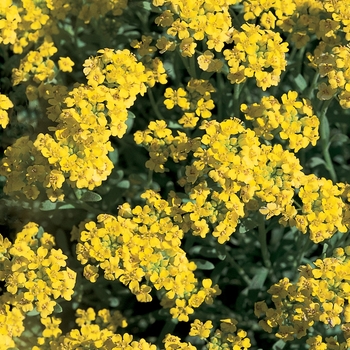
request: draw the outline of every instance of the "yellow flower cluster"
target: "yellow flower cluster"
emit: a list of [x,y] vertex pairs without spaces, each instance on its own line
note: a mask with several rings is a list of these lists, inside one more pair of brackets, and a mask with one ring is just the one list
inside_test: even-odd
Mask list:
[[308,229],[310,233],[310,238],[313,242],[318,243],[330,238],[338,231],[344,233],[348,231],[348,225],[345,225],[344,218],[348,209],[342,197],[345,188],[342,184],[334,185],[332,181],[324,178],[317,178],[314,174],[305,175],[301,181],[302,186],[300,187],[298,195],[302,202],[302,211],[290,220],[290,224],[297,227],[299,231],[305,233]]
[[321,82],[318,87],[319,91],[316,96],[321,100],[329,100],[335,96],[339,98],[340,105],[345,109],[350,108],[350,49],[346,46],[334,46],[329,53],[325,44],[320,44],[314,52],[314,56],[310,55],[309,56],[311,63],[317,70],[321,78],[326,78],[326,82]]
[[180,51],[183,57],[193,57],[197,45],[195,41],[201,41],[205,40],[209,50],[213,49],[217,52],[221,52],[225,44],[231,42],[231,17],[229,13],[229,6],[238,3],[238,0],[222,0],[218,1],[204,0],[194,1],[196,0],[172,0],[168,1],[162,0],[153,0],[153,5],[158,7],[163,6],[167,8],[161,15],[156,18],[155,23],[159,26],[168,27],[167,34],[171,36],[176,37],[180,40]]
[[227,49],[223,51],[224,56],[230,68],[229,73],[227,77],[232,84],[239,84],[243,82],[248,78],[255,77],[258,87],[261,87],[263,91],[272,86],[277,86],[280,80],[281,73],[285,70],[287,63],[284,53],[288,52],[288,44],[282,40],[279,33],[266,29],[262,29],[257,25],[243,24],[241,27],[242,31],[234,29],[232,35],[232,39],[235,44],[232,49]]
[[268,29],[278,26],[286,33],[289,33],[290,39],[296,46],[297,50],[305,47],[307,43],[315,37],[320,41],[314,52],[306,54],[310,60],[312,65],[318,72],[321,77],[326,77],[326,81],[319,82],[317,97],[321,100],[328,100],[338,95],[340,105],[344,108],[350,108],[349,48],[347,46],[350,36],[350,15],[348,10],[350,5],[350,1],[329,0],[325,1],[321,0],[311,0],[307,1],[299,0],[293,0],[286,3],[282,1],[264,2],[253,0],[245,0],[244,5],[245,11],[244,20],[252,20],[258,18],[260,25]]
[[7,298],[3,294],[0,298],[0,319],[1,335],[1,339],[0,350],[7,350],[13,348],[15,345],[13,338],[18,337],[23,333],[25,329],[24,324],[25,315],[20,308],[11,306],[7,302]]
[[[225,243],[235,231],[240,220],[251,212],[259,210],[268,219],[274,216],[282,215],[279,222],[284,225],[294,226],[303,233],[309,233],[312,241],[319,243],[331,237],[337,231],[346,232],[348,225],[343,219],[348,211],[343,194],[345,187],[340,185],[333,185],[332,181],[304,174],[298,160],[293,153],[284,150],[280,144],[272,146],[261,144],[253,130],[244,127],[239,119],[230,119],[222,122],[210,121],[203,122],[200,128],[206,133],[200,138],[189,139],[184,133],[178,132],[178,136],[174,136],[164,121],[151,122],[147,131],[135,133],[135,141],[149,150],[150,158],[145,165],[150,169],[157,172],[166,172],[165,164],[170,158],[177,162],[186,160],[192,153],[194,161],[184,169],[185,176],[178,181],[184,188],[190,200],[185,203],[172,192],[169,200],[173,205],[172,215],[175,221],[185,233],[191,230],[192,234],[204,237],[211,231],[221,244]],[[308,136],[312,135],[312,143],[318,134],[312,123],[319,124],[313,115],[308,104],[304,102],[294,102],[297,108],[306,113],[303,133]],[[277,100],[264,100],[271,110],[264,118],[273,118],[281,112],[293,114],[292,100],[295,95],[283,95],[284,107],[279,111],[281,107]],[[263,107],[256,106],[256,110],[247,107],[242,109],[253,115],[263,114]],[[282,136],[288,132],[287,125],[285,131],[281,131]],[[298,200],[302,200],[302,206],[299,205]]]
[[[276,216],[281,225],[295,228],[316,244],[348,230],[350,223],[350,186],[304,173],[295,153],[317,143],[320,123],[308,99],[299,97],[297,91],[290,91],[279,98],[264,93],[258,104],[250,102],[256,92],[279,84],[288,60],[302,62],[305,53],[316,73],[302,93],[312,99],[312,90],[319,82],[318,100],[330,100],[337,98],[344,109],[350,108],[350,0],[270,0],[156,0],[132,3],[139,19],[152,34],[130,41],[135,54],[127,49],[101,49],[83,63],[83,71],[87,82],[68,88],[63,85],[59,72],[72,72],[74,63],[69,57],[55,57],[69,35],[77,37],[82,26],[90,23],[100,29],[98,19],[109,13],[106,23],[127,8],[127,0],[2,0],[0,6],[0,45],[7,46],[5,51],[20,55],[20,65],[12,71],[12,86],[23,85],[30,106],[35,105],[49,120],[39,126],[34,136],[21,137],[5,150],[0,166],[0,175],[7,177],[3,192],[18,199],[62,201],[67,187],[93,190],[109,177],[114,165],[108,154],[113,151],[110,137],[125,137],[130,110],[138,97],[149,91],[151,104],[157,115],[162,117],[150,89],[157,84],[167,84],[167,73],[159,54],[176,50],[190,77],[176,76],[181,70],[166,57],[164,61],[175,73],[177,88],[167,85],[164,92],[164,107],[172,113],[171,118],[149,121],[147,130],[134,132],[134,142],[149,151],[146,167],[150,170],[147,188],[153,188],[151,173],[164,173],[176,163],[182,194],[170,190],[165,199],[154,190],[144,190],[140,198],[146,203],[132,207],[128,202],[118,206],[118,215],[100,214],[95,221],[86,220],[72,230],[72,237],[77,239],[76,254],[87,280],[95,284],[101,273],[106,280],[119,281],[129,289],[139,302],[151,302],[156,296],[174,320],[192,322],[189,336],[198,338],[192,344],[168,333],[163,341],[165,350],[183,349],[196,350],[194,344],[205,343],[208,350],[244,350],[252,347],[246,331],[236,328],[237,320],[224,318],[216,331],[211,320],[203,322],[193,317],[196,309],[212,302],[221,291],[210,278],[197,279],[195,263],[190,261],[183,246],[185,234],[190,234],[205,239],[210,233],[214,238],[206,242],[224,244],[230,240],[244,218],[255,216],[263,221]],[[61,321],[53,315],[59,309],[58,298],[71,301],[77,274],[67,266],[67,256],[54,247],[54,237],[30,221],[12,243],[0,234],[0,279],[6,287],[0,298],[0,350],[18,347],[25,332],[28,313],[36,314],[41,331],[32,350],[49,349],[134,349],[156,350],[156,346],[143,339],[136,341],[130,333],[118,334],[116,329],[127,327],[126,319],[118,312],[77,309],[77,327],[62,335]],[[350,348],[350,247],[337,249],[332,257],[317,260],[313,266],[301,266],[299,279],[294,283],[285,277],[269,289],[274,305],[270,309],[265,301],[256,304],[255,313],[263,329],[286,341],[308,337],[306,342],[311,350]],[[244,114],[244,123],[237,118],[221,119],[228,96],[223,76],[236,86],[253,77],[257,86],[246,103],[239,105],[239,87],[235,86],[234,109]],[[325,339],[310,332],[317,324],[340,328],[343,338],[330,337]],[[10,122],[8,112],[14,105],[7,96],[0,94],[0,124],[4,129]],[[140,17],[150,8],[156,11],[157,32]],[[321,127],[322,150],[326,159],[328,142]],[[306,53],[305,46],[314,40],[313,53]],[[136,33],[127,29],[122,34],[134,39]],[[180,110],[178,124],[174,123],[176,109]],[[218,96],[217,119],[214,100]],[[174,132],[171,125],[176,125],[181,131]],[[242,14],[245,21],[254,21],[241,25]],[[301,63],[293,72],[300,73]],[[293,45],[290,54],[287,41]],[[321,121],[326,119],[323,107]]]
[[210,337],[210,333],[213,328],[212,321],[207,321],[204,323],[197,319],[196,318],[192,324],[191,322],[191,329],[189,335],[192,336],[196,336],[207,340],[206,348],[209,350],[225,349],[242,350],[248,350],[251,346],[250,340],[247,336],[247,332],[241,329],[237,330],[236,326],[238,322],[234,319],[222,319],[220,325],[220,329],[216,329],[213,335]]
[[[132,55],[129,50],[117,51],[106,49],[99,51],[99,55],[86,60],[84,64],[84,72],[88,81],[88,85],[80,85],[67,93],[65,88],[58,85],[42,84],[37,88],[29,85],[29,91],[34,97],[38,96],[48,101],[47,115],[58,125],[50,128],[55,134],[39,134],[33,144],[30,142],[19,150],[28,139],[24,138],[5,151],[6,157],[2,163],[2,174],[7,176],[6,193],[23,191],[27,198],[36,199],[40,192],[36,183],[46,179],[44,186],[50,200],[63,200],[64,196],[61,187],[65,181],[79,188],[87,188],[91,190],[102,183],[111,172],[113,165],[108,156],[108,152],[113,150],[109,140],[110,136],[116,136],[120,138],[126,133],[127,128],[126,123],[128,116],[127,108],[133,105],[137,95],[145,93],[147,83],[153,85],[158,82],[166,83],[164,66],[158,59],[150,60],[148,69]],[[19,151],[23,153],[21,157],[13,158]],[[51,43],[46,48],[48,52],[52,47]],[[35,82],[37,75],[37,71],[33,72]],[[38,79],[38,83],[49,77]],[[30,188],[24,188],[28,184]],[[41,154],[37,156],[39,150]]]
[[48,346],[53,350],[66,349],[79,349],[82,345],[86,348],[93,349],[106,349],[126,348],[130,346],[135,347],[141,346],[145,349],[155,350],[155,346],[148,343],[143,339],[139,341],[132,341],[133,336],[128,334],[120,335],[115,333],[120,327],[124,328],[128,325],[125,319],[118,310],[112,313],[106,309],[99,310],[97,314],[91,307],[86,310],[78,309],[76,312],[76,322],[79,327],[78,329],[73,329],[66,334],[60,336],[61,332],[58,327],[56,333],[51,327],[49,330],[45,323],[46,328],[43,332],[43,337],[38,338],[38,346],[33,347],[32,350],[38,350],[43,349],[44,344]]
[[297,101],[298,95],[296,91],[291,91],[287,94],[283,94],[281,98],[281,104],[274,96],[264,96],[259,103],[255,103],[249,106],[245,104],[241,104],[241,110],[245,115],[245,119],[252,121],[256,135],[262,137],[266,140],[272,140],[278,133],[282,140],[288,140],[289,146],[294,152],[298,152],[301,148],[305,148],[311,143],[314,147],[319,137],[318,130],[319,120],[313,111],[310,100],[303,99],[302,102]]
[[0,235],[0,263],[1,267],[0,280],[5,282],[6,291],[1,297],[1,305],[0,322],[2,331],[1,346],[8,344],[7,349],[14,346],[12,337],[19,337],[24,330],[23,321],[27,312],[32,311],[34,307],[44,321],[47,317],[52,314],[57,303],[56,299],[60,297],[70,301],[74,290],[76,277],[76,273],[68,267],[66,267],[66,262],[67,256],[64,255],[61,249],[54,249],[54,237],[40,229],[36,223],[28,223],[17,235],[13,244],[7,239]]
[[74,237],[79,235],[79,242],[77,246],[77,258],[84,266],[84,276],[92,282],[96,282],[99,274],[99,268],[104,271],[104,279],[113,280],[117,279],[127,286],[140,302],[148,302],[152,300],[150,293],[153,285],[156,290],[162,291],[162,306],[170,309],[173,318],[177,318],[181,321],[188,321],[190,314],[203,303],[212,303],[212,297],[220,293],[218,286],[212,286],[211,280],[205,279],[200,286],[193,272],[197,267],[193,262],[189,262],[184,251],[180,247],[182,241],[183,233],[179,227],[173,223],[169,215],[172,209],[168,202],[164,200],[156,193],[150,190],[141,195],[147,202],[143,207],[137,206],[133,209],[126,203],[120,207],[117,217],[105,214],[98,215],[98,224],[92,221],[85,224],[85,227],[74,233]]
[[215,108],[214,102],[211,97],[211,93],[215,92],[214,87],[206,80],[193,78],[187,83],[186,90],[181,87],[175,90],[171,88],[166,88],[164,95],[166,98],[164,102],[167,109],[171,109],[178,105],[184,113],[178,122],[186,128],[192,128],[196,126],[200,116],[204,119],[210,118],[212,115],[211,110]]
[[6,128],[9,122],[8,112],[8,108],[9,109],[13,107],[13,103],[12,102],[6,95],[2,94],[0,94],[0,124],[2,128]]
[[67,257],[63,254],[61,249],[54,249],[54,240],[53,236],[45,232],[41,232],[37,224],[33,223],[28,223],[17,235],[14,243],[6,247],[5,258],[3,262],[5,269],[2,273],[2,280],[5,280],[7,292],[15,296],[13,304],[25,312],[31,311],[35,307],[42,317],[44,318],[51,314],[56,303],[53,298],[63,297],[66,300],[71,300],[76,277],[76,273],[66,266],[66,261]]
[[297,48],[302,48],[309,42],[314,35],[319,39],[332,46],[339,45],[343,37],[342,32],[345,33],[345,40],[349,40],[350,31],[349,20],[350,18],[348,9],[350,4],[349,0],[344,1],[336,0],[292,0],[287,3],[281,0],[271,1],[244,0],[244,19],[247,21],[259,18],[262,26],[269,29],[277,26],[287,33],[290,33],[290,38]]
[[45,190],[47,195],[52,201],[63,196],[62,185],[65,180],[63,173],[56,169],[51,169],[47,161],[43,156],[36,148],[27,135],[16,140],[14,144],[6,149],[4,153],[5,157],[1,160],[0,175],[6,176],[6,183],[3,189],[4,193],[11,195],[16,198],[21,199],[27,198],[33,200],[37,199],[41,192]]
[[55,77],[55,63],[49,58],[57,52],[57,49],[51,39],[52,38],[47,37],[42,45],[36,50],[29,51],[29,52],[21,61],[19,68],[14,68],[12,75],[13,84],[14,86],[32,79],[35,83],[40,84],[41,82],[50,81]]
[[76,16],[87,24],[91,19],[100,17],[111,11],[113,15],[117,16],[122,14],[123,10],[127,7],[127,0],[115,0],[111,1],[105,0],[91,0],[87,1],[77,0],[42,1],[22,0],[19,2],[11,0],[2,0],[0,6],[0,44],[11,45],[11,49],[17,54],[21,54],[27,47],[38,42],[44,37],[58,34],[61,28],[58,23],[71,14]]
[[255,304],[255,313],[257,317],[263,317],[259,323],[267,333],[276,332],[275,336],[286,341],[291,341],[296,338],[300,339],[307,335],[309,331],[319,323],[325,325],[329,328],[340,327],[344,341],[340,342],[334,337],[328,337],[324,343],[321,336],[310,336],[306,342],[310,345],[310,349],[316,350],[327,349],[348,349],[350,345],[350,307],[348,303],[350,288],[350,247],[336,249],[332,257],[316,260],[313,267],[309,265],[299,267],[300,275],[295,283],[290,282],[287,277],[272,286],[268,291],[271,295],[274,307],[269,308],[264,300]]

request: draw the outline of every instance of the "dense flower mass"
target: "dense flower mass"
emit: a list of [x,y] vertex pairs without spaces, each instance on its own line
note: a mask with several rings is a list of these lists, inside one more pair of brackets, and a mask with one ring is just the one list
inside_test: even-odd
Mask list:
[[295,342],[294,348],[317,350],[350,349],[350,247],[347,235],[350,223],[349,146],[350,74],[350,0],[139,0],[2,0],[0,4],[0,145],[3,150],[0,161],[0,230],[0,277],[2,292],[0,299],[0,350],[17,349],[45,350],[98,349],[235,350],[258,349],[266,338],[269,349],[282,348],[288,342]]
[[[85,229],[79,233],[80,237],[77,247],[77,258],[84,266],[84,276],[93,283],[97,281],[99,267],[104,271],[104,277],[108,280],[118,279],[131,290],[139,302],[148,302],[152,300],[150,283],[158,290],[162,290],[162,303],[164,307],[171,308],[170,313],[179,320],[188,321],[188,315],[193,313],[203,302],[212,303],[212,297],[220,293],[218,286],[213,286],[210,279],[203,280],[201,287],[193,272],[196,268],[196,264],[187,260],[186,254],[180,247],[183,236],[183,231],[173,223],[169,216],[171,208],[167,202],[161,199],[159,195],[151,191],[147,191],[141,196],[147,200],[144,207],[138,206],[133,209],[126,203],[120,207],[118,218],[103,214],[98,217],[98,225],[94,222],[85,223]],[[87,264],[90,260],[93,264]]]
[[312,336],[307,341],[311,349],[328,349],[331,343],[336,345],[338,349],[345,349],[350,346],[349,329],[349,306],[347,302],[349,295],[349,258],[350,247],[339,248],[335,250],[333,257],[315,260],[313,267],[309,265],[299,267],[300,275],[297,281],[293,284],[287,277],[273,285],[268,291],[275,307],[269,308],[264,300],[255,304],[255,313],[257,317],[265,316],[259,323],[268,333],[277,327],[276,336],[287,341],[291,341],[295,338],[299,339],[311,331],[311,327],[315,327],[317,323],[321,323],[330,328],[339,326],[346,342],[339,342],[333,337],[326,338],[324,343],[321,336]]
[[1,296],[2,310],[1,326],[7,330],[3,334],[2,347],[5,343],[8,349],[15,345],[11,335],[17,337],[21,335],[24,330],[24,325],[23,321],[26,314],[34,309],[39,313],[42,320],[46,320],[48,316],[52,314],[57,303],[55,300],[60,297],[66,300],[71,300],[76,280],[76,273],[68,267],[66,262],[67,258],[60,249],[53,248],[55,244],[54,237],[40,229],[36,223],[29,223],[17,235],[13,244],[6,238],[0,235],[1,249],[1,281],[5,281],[6,292]]

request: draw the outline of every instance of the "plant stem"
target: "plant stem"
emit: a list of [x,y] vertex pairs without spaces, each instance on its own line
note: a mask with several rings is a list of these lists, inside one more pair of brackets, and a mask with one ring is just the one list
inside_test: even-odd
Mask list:
[[264,217],[263,215],[259,215],[259,221],[258,225],[259,239],[262,255],[263,261],[266,268],[270,270],[271,267],[270,254],[267,247],[266,231]]
[[163,120],[164,118],[160,112],[154,98],[153,93],[151,88],[148,88],[147,91],[150,102],[153,110],[155,114],[159,120]]
[[317,82],[320,75],[318,72],[315,72],[314,76],[309,87],[305,90],[305,97],[310,100],[312,97],[313,99],[315,89],[316,89]]
[[239,118],[240,112],[240,94],[242,90],[242,84],[235,84],[234,86],[233,103],[234,117]]
[[329,137],[329,127],[328,120],[326,116],[326,115],[328,108],[332,101],[332,99],[325,101],[324,102],[321,109],[319,120],[320,118],[320,134],[322,151],[323,155],[326,165],[325,165],[330,174],[332,180],[335,184],[337,181],[337,177],[333,164],[329,151],[330,142]]
[[223,109],[224,92],[225,86],[221,73],[217,73],[216,78],[217,76],[217,97],[218,101],[217,105],[218,115],[218,120],[221,121],[224,119],[224,107]]
[[296,270],[299,267],[306,252],[307,251],[311,248],[312,244],[312,241],[304,234],[300,235],[300,232],[298,232],[297,235],[298,236],[297,243],[297,256],[294,262],[294,266]]
[[195,57],[194,55],[188,58],[189,61],[190,73],[190,74],[192,78],[197,78],[196,69],[196,64]]
[[238,272],[239,276],[243,279],[247,286],[249,286],[251,285],[251,281],[242,267],[234,260],[233,256],[229,253],[228,248],[227,246],[226,248],[226,257],[233,268]]

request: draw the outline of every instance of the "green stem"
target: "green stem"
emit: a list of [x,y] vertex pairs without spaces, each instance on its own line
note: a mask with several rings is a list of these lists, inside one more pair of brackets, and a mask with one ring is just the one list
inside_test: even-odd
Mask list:
[[324,159],[326,164],[326,168],[329,172],[332,180],[335,184],[337,181],[337,177],[333,164],[329,151],[330,140],[329,139],[329,127],[328,120],[326,116],[326,115],[328,108],[332,101],[332,99],[325,101],[324,102],[321,109],[319,120],[320,118],[320,135],[322,151]]
[[242,90],[242,84],[235,84],[234,86],[233,101],[234,117],[235,117],[239,118],[240,112],[240,94]]
[[[305,47],[302,47],[299,51],[297,57],[297,63],[296,72],[295,76],[299,75],[301,72],[304,61],[303,63],[303,57],[305,53]],[[290,56],[289,61],[291,61],[293,60],[295,55],[296,55],[298,49],[295,46],[292,51]],[[286,72],[285,70],[284,73]]]
[[305,97],[310,100],[314,95],[314,91],[315,91],[319,76],[320,76],[319,72],[316,71],[309,87],[309,88],[306,89],[305,93]]
[[153,170],[151,170],[149,169],[147,178],[147,182],[145,188],[146,189],[150,189],[151,187],[151,186],[153,179]]
[[174,319],[172,318],[167,320],[163,328],[160,333],[158,338],[157,341],[158,348],[162,348],[162,344],[163,340],[167,334],[172,334],[175,328],[178,323],[178,319]]
[[148,95],[151,105],[152,108],[155,114],[159,120],[163,120],[164,118],[160,112],[154,98],[154,96],[151,88],[148,88],[147,91]]
[[224,109],[223,105],[225,94],[225,84],[221,73],[217,73],[217,97],[218,103],[217,101],[218,116],[218,120],[221,121],[224,119]]
[[104,212],[91,206],[85,202],[79,200],[75,201],[73,200],[65,199],[64,201],[65,203],[73,205],[75,208],[76,209],[83,209],[87,211],[96,215],[96,216]]
[[194,54],[193,56],[189,57],[188,60],[189,60],[190,74],[192,78],[197,78],[196,67],[196,62]]
[[264,265],[270,270],[271,267],[270,254],[267,247],[267,234],[265,226],[264,216],[263,215],[259,215],[258,231],[259,235],[259,239]]
[[236,28],[240,28],[242,24],[240,20],[238,18],[234,10],[233,9],[229,9],[229,14],[230,12],[231,16],[233,19],[234,24],[238,25],[237,26]]
[[302,234],[301,236],[299,231],[298,233],[297,248],[297,256],[294,262],[295,269],[299,267],[306,252],[311,248],[312,244],[312,242],[307,235]]
[[190,64],[189,63],[187,57],[183,57],[178,47],[177,50],[176,50],[182,61],[184,66],[185,67],[187,71],[190,76],[191,77],[195,77],[195,68],[193,73],[193,70],[194,63],[193,61],[192,63],[190,59]]
[[247,274],[241,266],[237,263],[229,252],[227,246],[225,246],[226,250],[226,257],[233,268],[238,272],[239,276],[243,279],[247,286],[250,286],[251,284],[251,280],[247,275]]

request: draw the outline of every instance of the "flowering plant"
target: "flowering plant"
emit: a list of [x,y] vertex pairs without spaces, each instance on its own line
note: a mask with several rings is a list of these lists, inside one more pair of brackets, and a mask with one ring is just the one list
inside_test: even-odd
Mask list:
[[347,236],[350,223],[349,146],[350,74],[350,1],[330,0],[270,0],[3,0],[0,5],[0,124],[2,155],[0,162],[1,211],[0,234],[0,301],[0,350],[17,349],[47,350],[70,349],[234,349],[348,349],[350,345],[350,241]]

